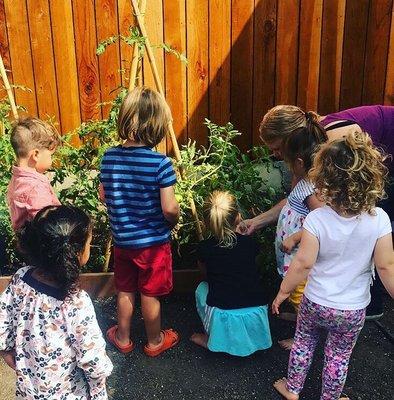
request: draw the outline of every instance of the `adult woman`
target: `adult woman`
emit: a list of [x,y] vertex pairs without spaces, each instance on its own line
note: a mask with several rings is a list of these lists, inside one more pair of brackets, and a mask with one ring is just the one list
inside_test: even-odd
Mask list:
[[[382,148],[389,156],[386,164],[389,170],[388,184],[386,190],[388,198],[379,205],[388,213],[392,222],[394,221],[394,165],[393,161],[394,147],[394,106],[364,106],[338,112],[322,117],[313,112],[305,112],[298,107],[289,105],[280,105],[270,109],[263,118],[260,127],[261,138],[270,149],[275,157],[282,158],[282,148],[284,141],[295,129],[306,126],[308,119],[317,119],[327,132],[328,139],[333,140],[342,137],[355,130],[363,130],[369,134],[374,145]],[[250,234],[276,221],[287,199],[284,199],[268,211],[259,215],[252,219],[244,221]],[[382,305],[379,281],[372,289],[372,301],[367,314],[372,317],[379,317],[382,313]]]

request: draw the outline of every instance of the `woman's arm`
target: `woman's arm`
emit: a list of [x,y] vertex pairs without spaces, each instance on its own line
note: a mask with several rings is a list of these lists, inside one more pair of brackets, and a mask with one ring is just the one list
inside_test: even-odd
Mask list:
[[238,232],[246,235],[250,235],[268,225],[275,223],[278,219],[280,212],[286,203],[287,199],[283,199],[269,210],[257,216],[252,219],[243,220],[240,225],[240,228],[236,231],[240,230]]
[[377,240],[374,252],[374,262],[378,272],[383,284],[391,297],[394,297],[394,257],[392,235],[393,234],[389,233]]
[[293,259],[291,263],[288,271],[282,283],[279,291],[272,305],[272,312],[275,314],[279,314],[279,308],[282,302],[289,297],[289,296],[301,282],[305,281],[307,278],[311,269],[316,261],[319,249],[319,242],[317,238],[305,229],[302,232],[300,247]]

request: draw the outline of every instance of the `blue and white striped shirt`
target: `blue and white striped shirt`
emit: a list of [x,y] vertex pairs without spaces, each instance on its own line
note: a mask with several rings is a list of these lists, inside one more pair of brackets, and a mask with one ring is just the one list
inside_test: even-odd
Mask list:
[[170,234],[170,227],[163,215],[160,199],[160,188],[168,187],[176,184],[176,176],[170,159],[146,146],[142,147],[126,147],[118,146],[107,150],[101,163],[100,180],[104,188],[105,197],[114,243],[117,247],[128,248],[141,248],[168,242]]
[[315,193],[313,185],[305,179],[301,179],[295,186],[292,190],[288,197],[288,202],[291,208],[296,211],[303,216],[306,217],[310,211],[306,203],[307,198]]

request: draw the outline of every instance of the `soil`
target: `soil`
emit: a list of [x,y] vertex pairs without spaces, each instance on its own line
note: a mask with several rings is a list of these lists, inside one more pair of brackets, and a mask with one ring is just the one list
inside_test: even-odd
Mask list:
[[[271,328],[274,345],[271,349],[258,352],[246,358],[233,357],[222,353],[212,353],[190,342],[189,338],[193,332],[202,332],[202,325],[195,311],[193,295],[173,295],[163,300],[163,326],[176,328],[181,335],[182,339],[179,345],[155,359],[151,359],[145,356],[142,350],[145,338],[143,324],[140,312],[136,311],[133,328],[133,337],[138,347],[131,354],[123,355],[117,352],[110,344],[107,348],[114,365],[114,370],[108,381],[111,400],[146,399],[171,399],[182,400],[213,399],[217,400],[232,399],[250,400],[254,399],[275,400],[281,398],[272,387],[273,380],[286,375],[288,352],[283,350],[276,344],[279,339],[290,337],[294,332],[294,323],[279,320],[275,318],[271,318]],[[388,340],[374,322],[367,322],[355,347],[344,392],[353,400],[394,400],[394,362],[393,343]],[[301,399],[318,399],[320,394],[323,351],[323,341],[316,351],[316,356],[304,388]],[[99,322],[103,332],[115,323],[115,300],[110,298],[95,302]],[[387,297],[385,315],[379,322],[394,335],[394,301]]]

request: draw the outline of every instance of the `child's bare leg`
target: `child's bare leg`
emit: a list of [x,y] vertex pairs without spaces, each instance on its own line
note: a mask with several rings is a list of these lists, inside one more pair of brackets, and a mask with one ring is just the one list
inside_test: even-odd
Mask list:
[[135,302],[135,293],[119,292],[117,298],[117,308],[118,328],[116,332],[116,339],[123,347],[129,344],[131,340],[130,335],[131,321],[134,310]]
[[285,399],[290,400],[298,400],[299,398],[299,396],[298,395],[288,391],[287,387],[286,386],[287,381],[286,378],[283,378],[276,381],[273,386]]
[[147,336],[148,346],[153,347],[160,345],[163,339],[161,332],[161,305],[159,299],[156,297],[152,297],[141,294],[141,305],[144,322]]
[[286,350],[291,350],[292,347],[294,342],[294,338],[288,338],[290,339],[286,339],[278,341],[278,343],[280,346],[282,348]]
[[208,336],[206,333],[194,333],[190,338],[191,341],[196,344],[202,347],[207,348]]

